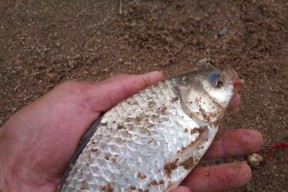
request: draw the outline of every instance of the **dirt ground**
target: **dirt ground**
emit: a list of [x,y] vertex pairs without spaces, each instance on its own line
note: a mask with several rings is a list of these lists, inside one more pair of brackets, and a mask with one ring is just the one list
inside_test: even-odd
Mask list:
[[[228,116],[224,128],[234,128],[241,127],[257,129],[263,133],[266,144],[282,141],[288,141],[288,106],[287,102],[288,92],[288,4],[286,0],[239,1],[227,0],[220,1],[208,0],[184,0],[180,1],[172,0],[123,0],[120,6],[120,0],[113,0],[65,1],[61,0],[49,1],[41,1],[27,0],[6,2],[2,0],[0,4],[0,109],[0,125],[4,123],[12,114],[48,91],[60,82],[70,79],[99,81],[118,73],[142,73],[154,70],[161,70],[168,76],[179,74],[200,67],[206,63],[219,67],[231,67],[237,70],[240,75],[247,82],[242,92],[242,104],[238,112]],[[251,182],[234,192],[246,191],[261,192],[288,191],[288,149],[278,150],[265,166],[253,171],[253,178]]]

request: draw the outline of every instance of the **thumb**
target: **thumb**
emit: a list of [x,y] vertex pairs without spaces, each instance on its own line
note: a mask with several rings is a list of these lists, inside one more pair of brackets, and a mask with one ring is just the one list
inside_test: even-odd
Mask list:
[[92,111],[99,112],[105,112],[114,106],[118,103],[130,96],[151,85],[154,84],[163,79],[163,73],[158,71],[154,71],[152,72],[140,75],[133,75],[123,74],[117,75],[104,81],[99,83],[94,86],[92,86],[89,92],[90,102],[92,109]]

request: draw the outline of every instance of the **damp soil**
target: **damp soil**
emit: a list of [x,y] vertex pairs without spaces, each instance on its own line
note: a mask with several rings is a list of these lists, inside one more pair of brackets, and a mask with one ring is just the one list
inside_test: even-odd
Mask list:
[[[100,81],[118,73],[142,73],[154,70],[161,70],[168,76],[175,75],[207,65],[218,67],[230,67],[237,70],[241,78],[245,79],[246,84],[242,92],[242,104],[238,112],[228,116],[225,123],[224,128],[233,128],[242,127],[259,130],[263,134],[266,144],[282,141],[288,141],[288,107],[287,103],[288,79],[288,4],[286,0],[237,1],[229,0],[222,1],[206,0],[184,1],[168,0],[112,0],[64,1],[60,0],[50,1],[39,1],[29,0],[15,1],[2,0],[0,4],[0,110],[0,125],[4,123],[12,114],[48,91],[61,82],[71,79],[78,80]],[[253,179],[245,186],[234,191],[270,192],[275,191],[283,192],[288,190],[288,149],[277,150],[265,166],[253,171]]]

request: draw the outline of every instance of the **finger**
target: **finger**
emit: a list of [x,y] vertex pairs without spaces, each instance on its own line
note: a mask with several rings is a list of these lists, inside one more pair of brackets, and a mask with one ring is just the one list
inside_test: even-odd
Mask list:
[[92,89],[89,92],[92,104],[93,109],[101,112],[105,112],[118,103],[128,97],[153,84],[154,84],[163,79],[163,73],[156,71],[148,73],[141,75],[126,75],[128,74],[117,75],[98,84],[94,85]]
[[252,176],[251,168],[245,163],[240,162],[232,163],[207,167],[203,167],[195,169],[192,173],[189,174],[187,178],[183,181],[182,185],[188,187],[191,191],[204,192],[214,191],[212,192],[228,190],[240,187],[242,186],[250,180]]
[[240,105],[241,101],[240,94],[237,94],[233,97],[232,98],[229,105],[228,109],[229,111],[233,111],[235,109]]
[[189,188],[184,186],[180,186],[178,187],[174,190],[172,191],[175,192],[191,192]]
[[234,156],[248,154],[260,150],[261,147],[263,143],[263,138],[260,132],[256,131],[257,130],[241,129],[237,129],[233,130],[224,130],[218,134],[210,147],[204,157],[206,159],[210,159],[222,157]]

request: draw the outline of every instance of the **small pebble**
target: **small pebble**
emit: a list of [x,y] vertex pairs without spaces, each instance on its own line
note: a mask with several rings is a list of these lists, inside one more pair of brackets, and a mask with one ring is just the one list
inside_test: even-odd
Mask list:
[[262,161],[263,161],[263,157],[259,154],[258,153],[254,153],[248,156],[248,163],[252,166],[259,166]]
[[228,34],[229,30],[229,28],[225,26],[226,27],[224,27],[218,32],[218,36],[223,36]]
[[199,65],[204,65],[208,63],[209,63],[209,59],[207,58],[202,58],[204,59],[200,59],[197,63]]

